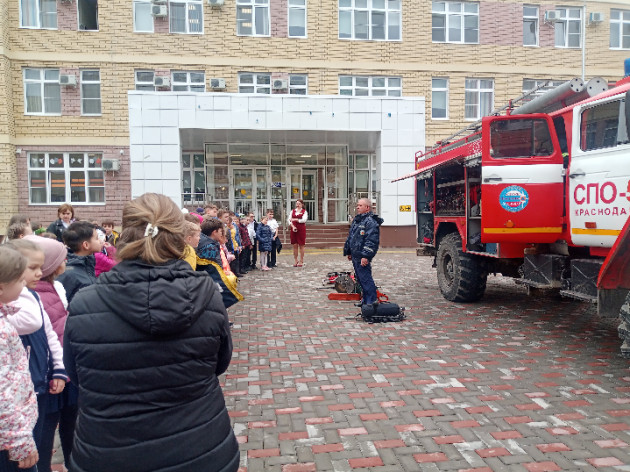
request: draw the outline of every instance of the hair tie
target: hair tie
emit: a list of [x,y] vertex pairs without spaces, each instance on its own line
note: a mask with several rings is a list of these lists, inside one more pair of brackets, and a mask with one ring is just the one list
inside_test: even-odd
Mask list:
[[158,229],[157,225],[155,226],[150,223],[148,223],[145,230],[144,235],[145,237],[150,236],[153,238],[157,235],[159,230]]

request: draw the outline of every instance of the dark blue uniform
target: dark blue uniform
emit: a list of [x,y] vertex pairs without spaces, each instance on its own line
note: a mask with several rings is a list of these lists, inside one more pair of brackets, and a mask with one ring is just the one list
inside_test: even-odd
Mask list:
[[[344,256],[351,256],[357,282],[361,285],[363,294],[363,304],[371,304],[377,302],[377,290],[372,275],[371,260],[376,254],[379,246],[380,232],[380,226],[384,220],[370,212],[356,215],[350,228],[348,237],[344,246]],[[361,258],[366,258],[369,263],[365,266],[361,265]]]

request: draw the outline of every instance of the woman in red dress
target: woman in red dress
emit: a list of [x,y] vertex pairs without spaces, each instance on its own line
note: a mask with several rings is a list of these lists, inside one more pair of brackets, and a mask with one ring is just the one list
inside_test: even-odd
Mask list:
[[[290,236],[290,241],[293,246],[293,251],[295,262],[294,267],[302,267],[304,258],[304,250],[306,238],[306,222],[308,219],[308,214],[304,207],[304,200],[298,199],[295,204],[296,208],[293,209],[289,217],[289,224],[291,229]],[[299,263],[298,260],[298,249],[299,251]]]

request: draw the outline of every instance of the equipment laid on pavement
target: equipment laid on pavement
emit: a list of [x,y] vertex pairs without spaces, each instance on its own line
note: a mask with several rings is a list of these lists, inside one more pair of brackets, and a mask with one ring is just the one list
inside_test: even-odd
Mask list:
[[364,304],[361,308],[361,313],[356,316],[360,317],[365,321],[369,323],[397,322],[406,319],[405,308],[401,307],[397,304],[389,302],[379,302],[372,304]]

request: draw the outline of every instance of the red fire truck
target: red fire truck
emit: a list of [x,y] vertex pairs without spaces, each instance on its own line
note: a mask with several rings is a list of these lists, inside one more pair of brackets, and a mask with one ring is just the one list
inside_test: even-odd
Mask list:
[[415,172],[395,180],[415,177],[416,184],[417,240],[424,254],[433,255],[440,289],[446,299],[458,302],[472,302],[484,296],[488,274],[496,273],[514,277],[530,291],[556,289],[564,296],[597,303],[600,315],[621,316],[620,335],[624,340],[621,352],[630,358],[630,229],[628,219],[630,212],[630,76],[609,87],[602,79],[594,79],[587,83],[574,79],[516,108],[514,102],[439,143],[430,151],[416,153]]

